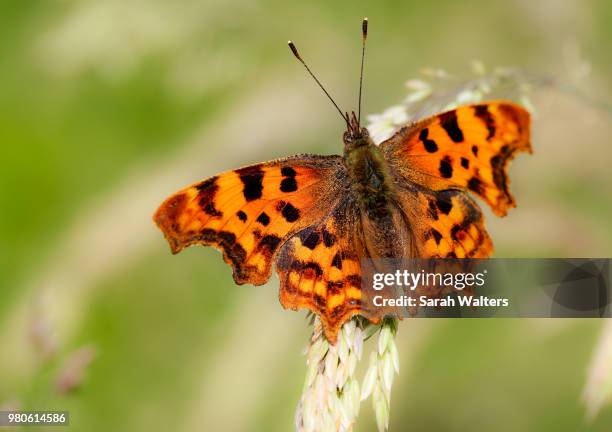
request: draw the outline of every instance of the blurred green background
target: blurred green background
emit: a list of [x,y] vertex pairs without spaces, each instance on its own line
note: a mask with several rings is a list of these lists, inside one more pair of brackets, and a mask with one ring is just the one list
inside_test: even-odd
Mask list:
[[[285,44],[290,37],[344,108],[354,108],[357,96],[361,17],[370,17],[364,98],[365,113],[378,113],[405,97],[404,83],[425,67],[441,67],[455,75],[465,74],[473,58],[492,66],[512,65],[558,79],[561,84],[534,92],[534,156],[519,155],[510,172],[518,207],[503,219],[487,216],[498,257],[612,257],[610,109],[596,101],[612,100],[612,4],[608,1],[462,1],[348,2],[103,0],[4,1],[0,6],[0,138],[2,144],[0,178],[0,408],[70,410],[72,431],[290,431],[305,372],[302,351],[310,333],[303,313],[284,311],[278,303],[276,278],[263,287],[234,286],[229,268],[212,248],[192,248],[175,257],[151,221],[152,212],[166,196],[185,185],[227,169],[299,152],[340,153],[343,123],[291,55]],[[602,322],[595,320],[411,320],[401,323],[398,338],[402,369],[392,393],[391,430],[503,430],[600,431],[612,429],[612,408],[587,424],[580,396]],[[364,402],[357,431],[374,430],[371,406]]]

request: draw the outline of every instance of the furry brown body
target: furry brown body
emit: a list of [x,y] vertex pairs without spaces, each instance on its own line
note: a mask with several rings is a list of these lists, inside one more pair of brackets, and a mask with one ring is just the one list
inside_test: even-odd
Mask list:
[[388,258],[411,257],[411,237],[408,222],[397,201],[395,182],[390,168],[384,158],[383,154],[370,137],[367,129],[363,128],[354,134],[349,131],[344,136],[344,160],[354,195],[359,206],[364,246],[369,258]]

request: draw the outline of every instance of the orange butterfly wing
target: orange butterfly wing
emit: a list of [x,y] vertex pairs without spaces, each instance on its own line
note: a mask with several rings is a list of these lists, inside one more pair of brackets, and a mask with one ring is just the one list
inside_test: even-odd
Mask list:
[[307,308],[321,316],[327,338],[335,343],[339,328],[351,316],[361,312],[361,270],[356,247],[359,240],[355,234],[356,208],[349,206],[348,193],[350,186],[341,156],[319,156],[305,155],[292,157],[255,165],[224,173],[188,187],[169,197],[157,210],[153,219],[164,233],[174,254],[193,244],[210,245],[222,250],[225,261],[233,267],[233,275],[236,283],[263,284],[270,278],[272,262],[276,262],[280,280],[279,300],[286,309]]
[[527,111],[514,103],[502,101],[485,103],[464,106],[423,120],[403,128],[380,146],[388,162],[402,179],[435,191],[453,188],[469,190],[483,198],[497,215],[503,216],[516,203],[509,191],[509,183],[506,170],[507,164],[518,151],[531,151],[530,140],[530,117]]
[[318,223],[301,231],[285,243],[279,253],[277,265],[281,287],[279,298],[285,308],[297,309],[306,307],[318,315],[321,319],[326,337],[330,342],[335,343],[339,329],[352,315],[363,314],[361,278],[362,274],[360,260],[363,250],[358,228],[358,210],[351,199],[345,198],[330,214]]
[[484,227],[484,218],[479,207],[470,196],[461,190],[453,189],[448,189],[440,191],[423,190],[417,191],[406,191],[399,194],[400,203],[409,220],[416,250],[414,257],[425,258],[484,258],[490,256],[493,251],[493,244]]
[[225,261],[233,267],[233,276],[237,284],[251,283],[259,286],[270,278],[273,259],[280,246],[295,233],[320,219],[333,208],[333,204],[340,195],[337,189],[341,184],[334,180],[343,166],[339,156],[326,156],[299,155],[246,167],[215,176],[185,188],[165,200],[154,215],[154,221],[163,232],[171,247],[173,253],[178,253],[184,248],[193,244],[209,245],[221,250]]
[[416,255],[423,258],[434,257],[489,257],[493,251],[493,245],[485,229],[483,215],[478,205],[468,196],[467,191],[473,192],[486,201],[497,215],[503,216],[516,203],[509,191],[507,164],[518,151],[530,151],[530,118],[527,111],[512,102],[495,101],[487,103],[463,106],[404,127],[388,140],[381,144],[381,149],[395,177],[400,204],[409,219],[416,246]]

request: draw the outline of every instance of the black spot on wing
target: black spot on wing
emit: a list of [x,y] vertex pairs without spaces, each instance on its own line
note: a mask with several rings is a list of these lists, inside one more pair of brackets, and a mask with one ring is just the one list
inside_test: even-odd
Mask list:
[[282,180],[280,186],[280,190],[285,193],[292,192],[296,191],[298,187],[295,177],[297,173],[292,167],[281,167],[281,173],[284,178]]
[[459,192],[455,190],[444,190],[436,193],[436,206],[441,213],[448,215],[452,209],[453,206],[452,201],[452,197],[458,194]]
[[477,157],[478,153],[478,147],[475,145],[473,145],[471,149],[473,154]]
[[335,236],[328,231],[324,228],[323,228],[321,232],[322,232],[323,239],[325,246],[329,248],[330,247],[335,243]]
[[246,260],[246,252],[242,246],[236,241],[236,237],[232,232],[222,231],[218,232],[212,229],[206,228],[201,231],[198,239],[206,243],[218,245],[224,252],[235,268],[238,268]]
[[217,176],[215,176],[203,181],[194,187],[200,191],[202,191],[217,187],[216,184]]
[[464,157],[462,157],[461,160],[461,166],[466,169],[469,169],[470,164],[468,159]]
[[327,288],[328,294],[334,295],[340,293],[344,287],[344,281],[328,281],[327,284]]
[[450,200],[446,200],[438,199],[436,203],[437,206],[440,211],[441,212],[447,215],[449,214],[452,208],[452,204]]
[[264,212],[263,212],[258,216],[259,217],[255,220],[264,226],[267,226],[270,222],[270,217]]
[[422,142],[426,151],[430,153],[434,153],[438,150],[438,146],[434,140],[428,139],[428,128],[424,128],[419,134],[419,138]]
[[252,201],[261,198],[263,189],[263,179],[264,173],[260,166],[254,166],[243,168],[236,171],[240,178],[243,184],[243,194],[246,201]]
[[509,196],[507,177],[504,169],[508,159],[512,154],[512,149],[508,145],[504,145],[500,150],[499,153],[492,157],[490,161],[493,172],[493,182],[499,189],[503,191],[506,196]]
[[442,127],[447,133],[453,142],[458,143],[464,141],[463,133],[459,127],[455,110],[450,111],[440,115],[440,123]]
[[[452,240],[460,242],[464,241],[467,236],[466,232],[471,225],[480,221],[482,217],[481,213],[475,205],[471,201],[467,200],[464,207],[465,215],[463,219],[460,223],[453,225],[450,232]],[[473,239],[477,246],[482,242],[481,235],[479,232],[478,238]],[[471,252],[466,250],[466,254],[467,253]]]
[[291,167],[283,167],[282,166],[281,171],[282,176],[287,177],[295,177],[296,175],[296,171]]
[[298,188],[295,178],[284,178],[281,182],[280,186],[280,190],[283,192],[287,193],[296,191]]
[[340,270],[342,269],[342,259],[339,253],[336,253],[333,258],[331,263],[332,265]]
[[449,156],[445,156],[440,162],[439,169],[440,175],[444,178],[451,178],[453,173],[453,170],[451,160]]
[[478,177],[474,176],[473,175],[468,182],[468,188],[472,191],[481,195],[484,195],[484,190],[483,185],[481,181]]
[[320,242],[320,236],[318,232],[310,231],[312,232],[307,231],[300,235],[300,240],[303,246],[304,246],[312,250],[316,248],[316,247]]
[[325,310],[326,305],[327,303],[325,298],[319,294],[315,293],[314,292],[313,297],[314,303],[316,304],[319,310]]
[[216,217],[222,217],[223,213],[217,210],[215,207],[213,202],[207,202],[202,207],[204,212],[209,215]]
[[522,123],[517,111],[511,106],[507,104],[503,104],[498,105],[498,109],[502,114],[505,117],[513,123],[516,124],[518,132],[522,135],[523,131]]
[[352,286],[357,288],[361,288],[362,281],[360,276],[358,275],[352,274],[354,275],[349,275],[345,277],[345,279],[346,283]]
[[464,234],[463,236],[459,236],[460,233],[463,233],[463,228],[461,225],[457,224],[455,224],[451,229],[451,238],[456,241],[460,241],[464,238]]
[[437,199],[436,204],[436,205],[441,212],[447,215],[449,214],[452,208],[452,204],[450,200]]
[[341,315],[345,312],[346,308],[344,304],[341,304],[333,308],[329,314],[330,317],[334,320],[338,319]]
[[241,210],[236,213],[238,218],[243,222],[245,222],[247,220],[247,216],[246,213]]
[[286,203],[284,207],[282,208],[281,213],[287,222],[294,222],[298,220],[300,216],[300,211],[290,203]]
[[218,185],[216,183],[217,177],[213,177],[206,180],[195,186],[199,192],[198,197],[200,206],[205,213],[211,216],[218,217],[223,216],[222,212],[216,209],[214,205],[214,199],[218,189]]
[[236,237],[234,233],[226,231],[222,231],[218,232],[217,236],[221,241],[223,243],[229,245],[233,245],[236,241]]
[[258,246],[259,249],[268,251],[269,254],[273,254],[278,247],[281,241],[280,237],[272,234],[268,234],[261,239]]
[[437,245],[439,245],[442,238],[442,236],[439,231],[435,230],[437,229],[432,228],[431,231],[431,233]]
[[489,140],[495,135],[496,131],[495,123],[494,119],[489,110],[487,105],[476,105],[475,108],[475,114],[485,125],[488,131],[487,141]]
[[321,277],[323,274],[321,267],[317,263],[313,262],[306,262],[295,260],[290,265],[291,269],[302,273],[303,276],[312,279]]

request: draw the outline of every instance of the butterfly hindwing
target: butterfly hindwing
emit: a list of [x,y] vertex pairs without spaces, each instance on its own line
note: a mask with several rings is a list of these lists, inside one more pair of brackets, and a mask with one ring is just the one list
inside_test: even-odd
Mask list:
[[398,176],[407,181],[435,191],[457,188],[471,191],[485,200],[496,214],[505,215],[508,209],[515,206],[514,199],[510,193],[506,169],[507,162],[519,151],[531,151],[529,138],[530,120],[528,112],[516,104],[501,101],[462,106],[458,108],[423,120],[403,128],[380,146],[388,163]]
[[362,312],[362,304],[360,250],[360,241],[356,235],[356,209],[345,201],[338,206],[331,214],[318,223],[302,230],[289,239],[280,250],[277,263],[277,268],[281,285],[279,297],[283,307],[292,309],[307,308],[321,317],[326,337],[334,344],[341,325],[352,316]]
[[440,191],[422,190],[417,192],[405,190],[398,194],[403,211],[408,215],[412,233],[416,247],[415,255],[420,258],[483,258],[492,255],[493,247],[491,240],[484,226],[484,218],[478,206],[468,194],[458,189],[449,189]]
[[250,283],[260,286],[270,278],[273,259],[281,245],[294,233],[312,224],[329,212],[340,195],[336,189],[342,184],[336,177],[342,177],[343,166],[339,156],[329,156],[300,155],[245,167],[218,175],[180,190],[165,201],[156,212],[154,220],[164,233],[174,254],[193,244],[211,245],[222,251],[224,260],[233,267],[234,278],[237,284]]

